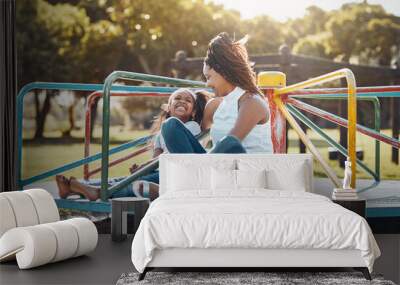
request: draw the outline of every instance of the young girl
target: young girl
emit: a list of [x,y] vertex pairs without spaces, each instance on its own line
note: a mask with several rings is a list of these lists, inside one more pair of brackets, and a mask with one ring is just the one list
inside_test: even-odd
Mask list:
[[[184,88],[180,88],[171,94],[167,104],[163,104],[161,108],[162,110],[154,122],[152,128],[152,135],[155,133],[153,159],[161,154],[169,152],[163,137],[160,132],[161,125],[167,119],[171,117],[175,118],[194,136],[198,135],[201,131],[200,126],[207,101],[211,97],[209,93],[205,91],[194,91]],[[62,175],[57,175],[56,180],[59,190],[59,197],[64,198],[72,194],[77,194],[82,195],[91,201],[97,200],[100,195],[100,181],[82,182],[73,177],[69,179]],[[144,176],[138,181],[112,194],[111,198],[133,196],[150,196],[150,199],[156,198],[151,196],[151,188],[158,189],[159,177],[158,170],[148,175]],[[110,179],[109,184],[112,185],[124,179],[125,177]],[[130,169],[132,173],[139,168],[135,163]]]

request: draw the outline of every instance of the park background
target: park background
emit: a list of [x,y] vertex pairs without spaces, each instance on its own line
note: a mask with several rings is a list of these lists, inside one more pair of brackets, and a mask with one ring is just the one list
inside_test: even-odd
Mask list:
[[[304,10],[301,16],[293,18],[282,18],[267,9],[254,17],[243,16],[248,1],[242,1],[242,9],[235,9],[223,4],[199,0],[131,0],[18,0],[16,13],[17,27],[18,88],[35,81],[47,82],[102,83],[113,70],[122,70],[174,77],[180,75],[174,67],[177,55],[193,58],[204,57],[209,40],[223,30],[238,39],[247,34],[251,37],[247,46],[250,55],[277,54],[283,49],[289,49],[292,54],[315,57],[338,62],[398,69],[400,54],[400,12],[396,15],[386,11],[383,6],[365,1],[348,2],[334,9],[326,10],[317,6],[318,2]],[[27,178],[84,157],[84,121],[86,98],[91,93],[50,90],[35,90],[25,97],[24,104],[22,178]],[[151,122],[165,98],[111,98],[111,125],[110,138],[112,147],[148,134]],[[383,179],[400,180],[400,165],[391,159],[391,146],[381,143],[381,175]],[[91,154],[101,151],[101,100],[97,106],[92,135]],[[373,169],[374,157],[374,140],[358,134],[356,145],[364,151],[364,162]],[[391,101],[381,99],[382,133],[392,137]],[[152,154],[145,154],[111,168],[110,177],[127,175],[131,164],[145,161]],[[360,124],[373,127],[373,113],[371,107],[360,102],[358,110],[358,119]],[[307,131],[310,136],[325,158],[328,159],[328,145],[313,132]],[[321,127],[325,128],[329,135],[339,141],[339,130],[328,123],[310,116]],[[337,114],[336,102],[329,103],[313,100],[311,104]],[[289,130],[289,152],[299,152],[298,140],[293,131]],[[83,166],[64,173],[80,178],[83,174]],[[186,78],[202,80],[201,74],[196,71],[185,74]],[[328,163],[342,176],[338,161],[332,160]],[[324,176],[322,169],[317,163],[315,170],[316,176]],[[372,80],[361,85],[388,85]],[[130,149],[113,157],[122,157],[128,154]],[[358,177],[371,178],[360,171]],[[296,0],[288,9],[296,9]],[[340,87],[340,82],[327,86]],[[118,82],[122,84],[132,84],[132,82]],[[286,14],[283,4],[281,13]],[[91,168],[100,165],[95,162]]]

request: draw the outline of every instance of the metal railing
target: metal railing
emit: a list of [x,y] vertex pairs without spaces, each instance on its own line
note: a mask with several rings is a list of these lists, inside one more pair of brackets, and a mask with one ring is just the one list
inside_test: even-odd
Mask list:
[[121,71],[115,71],[106,78],[103,89],[103,109],[102,142],[102,155],[101,186],[100,197],[102,201],[106,201],[110,195],[136,179],[140,175],[146,174],[146,171],[152,167],[147,168],[129,176],[117,184],[108,189],[108,172],[109,158],[108,154],[109,148],[109,130],[110,108],[110,95],[114,82],[118,80],[134,80],[154,83],[169,84],[177,86],[196,87],[205,87],[205,83],[199,81],[185,80],[145,74]]
[[[83,159],[77,160],[55,168],[25,179],[22,178],[23,136],[23,117],[24,107],[23,105],[25,96],[30,92],[34,90],[58,90],[100,92],[99,97],[105,85],[101,84],[64,83],[34,82],[26,85],[21,89],[17,97],[17,170],[17,184],[19,189],[21,189],[25,186],[35,182],[64,172],[72,169],[95,161],[101,159],[101,153],[98,153],[91,156],[87,156]],[[119,85],[113,85],[111,91],[113,93],[130,93],[145,94],[151,92],[161,94],[169,94],[177,89],[176,88],[170,87],[133,86]],[[114,154],[127,149],[144,145],[151,139],[151,136],[147,136],[124,144],[109,150],[109,155]]]
[[[87,101],[85,115],[85,136],[84,157],[89,157],[90,155],[91,132],[92,108],[94,104],[102,95],[102,91],[95,91],[88,96]],[[168,88],[167,90],[151,87],[151,88],[156,90],[152,92],[146,91],[148,92],[112,92],[110,96],[114,97],[166,97],[170,95],[177,88]],[[109,167],[110,167],[134,157],[140,154],[145,152],[150,149],[149,145],[143,147],[135,152],[124,157],[116,160],[109,163]],[[89,164],[85,164],[83,169],[84,179],[88,181],[89,177],[101,171],[101,166],[91,171],[89,169]]]
[[[88,176],[101,170],[101,201],[107,201],[111,194],[127,185],[139,177],[157,167],[158,161],[151,162],[147,167],[136,172],[112,187],[108,188],[108,167],[126,159],[118,159],[109,163],[109,155],[125,150],[132,147],[144,146],[152,137],[142,137],[109,150],[110,97],[115,96],[147,96],[167,96],[179,87],[132,86],[120,85],[112,85],[118,80],[136,80],[155,83],[196,88],[205,88],[205,82],[171,78],[144,74],[120,71],[115,71],[107,77],[104,84],[46,83],[32,83],[23,87],[18,95],[17,101],[18,151],[18,184],[20,188],[34,182],[101,159],[101,168],[96,169],[91,172],[87,172]],[[272,96],[268,97],[270,103],[274,103],[302,140],[321,164],[335,185],[339,186],[339,181],[332,169],[328,166],[294,118],[298,119],[322,136],[324,140],[344,155],[349,156],[351,161],[356,161],[352,165],[353,169],[352,186],[355,187],[356,163],[374,178],[377,183],[380,179],[380,154],[379,143],[383,142],[399,149],[400,141],[380,133],[380,106],[378,97],[400,97],[400,86],[378,87],[362,87],[356,88],[354,77],[349,69],[345,69],[334,72],[283,88],[273,90]],[[90,107],[94,99],[103,97],[102,152],[90,156],[85,147],[85,158],[61,166],[26,179],[21,179],[22,153],[22,142],[23,100],[26,94],[35,89],[49,89],[83,91],[93,91],[88,101],[86,113],[86,126],[90,125]],[[347,150],[331,138],[303,114],[299,110],[318,116],[341,126],[348,127],[349,141]],[[370,169],[362,162],[356,159],[355,148],[355,138],[356,130],[375,139],[375,172]],[[300,98],[329,99],[349,99],[347,120],[298,100]],[[356,124],[356,100],[365,100],[373,102],[374,108],[375,129],[372,129]],[[348,88],[304,89],[312,86],[345,77],[348,83]],[[85,129],[86,145],[90,144],[90,127]],[[131,154],[129,158],[148,150],[143,147]],[[375,182],[371,187],[377,186]],[[283,136],[285,142],[287,137]]]
[[[340,187],[340,182],[332,168],[325,162],[317,148],[315,147],[289,111],[284,102],[288,95],[286,94],[324,83],[343,78],[345,78],[347,83],[348,113],[349,128],[348,129],[348,154],[350,161],[355,162],[356,154],[355,146],[356,138],[356,114],[357,110],[356,91],[356,85],[353,73],[348,69],[343,69],[336,71],[285,87],[279,88],[264,88],[266,95],[272,103],[273,113],[276,114],[277,122],[272,122],[273,126],[278,126],[278,129],[274,128],[272,136],[279,139],[277,144],[279,147],[279,151],[282,151],[282,145],[283,147],[282,138],[286,136],[283,134],[285,121],[286,119],[302,141],[321,165],[326,174],[332,181],[336,187]],[[351,187],[355,188],[356,176],[356,164],[352,162],[352,168]]]

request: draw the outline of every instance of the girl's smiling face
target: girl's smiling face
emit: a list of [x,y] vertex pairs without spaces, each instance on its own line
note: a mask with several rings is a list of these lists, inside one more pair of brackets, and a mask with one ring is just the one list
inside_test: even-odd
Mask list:
[[169,99],[168,106],[168,107],[170,115],[171,116],[179,118],[181,121],[186,122],[190,120],[193,117],[194,113],[194,108],[195,100],[193,96],[188,92],[183,90],[179,91],[179,90],[172,93]]

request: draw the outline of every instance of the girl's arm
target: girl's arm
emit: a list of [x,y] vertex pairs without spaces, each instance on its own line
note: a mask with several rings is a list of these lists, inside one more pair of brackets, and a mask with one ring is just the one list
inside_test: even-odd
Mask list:
[[201,122],[201,129],[202,131],[206,130],[210,128],[213,122],[213,116],[218,107],[222,100],[221,98],[211,98],[207,103],[205,107],[204,112],[203,118]]
[[150,163],[154,161],[152,160],[157,157],[162,153],[163,153],[163,150],[160,148],[155,148],[153,152],[153,159],[152,159],[140,165],[136,164],[136,163],[132,165],[129,169],[130,173],[132,174],[136,171],[137,171]]
[[257,96],[253,95],[254,96],[247,96],[240,103],[238,117],[234,126],[228,135],[233,135],[242,141],[247,135],[256,125],[260,123],[264,123],[268,122],[269,118],[269,112],[268,108],[263,99]]

